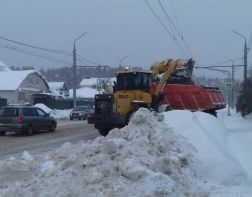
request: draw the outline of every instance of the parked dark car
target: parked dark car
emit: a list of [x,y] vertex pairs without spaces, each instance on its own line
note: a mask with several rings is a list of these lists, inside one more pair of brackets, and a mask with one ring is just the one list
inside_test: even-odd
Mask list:
[[70,120],[77,119],[82,120],[86,120],[89,112],[90,112],[91,108],[90,106],[78,106],[70,112]]
[[41,109],[36,107],[30,106],[8,106],[4,107],[0,107],[0,134],[3,135],[7,132],[16,132],[25,133],[29,135],[33,134],[35,131],[46,130],[50,131],[51,132],[55,132],[56,126],[57,128],[57,123],[55,119]]

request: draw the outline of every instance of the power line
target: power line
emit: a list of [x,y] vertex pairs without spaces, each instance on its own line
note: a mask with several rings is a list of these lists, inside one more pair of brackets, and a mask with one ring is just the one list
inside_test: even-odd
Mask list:
[[161,19],[154,10],[151,6],[147,1],[148,0],[144,0],[145,4],[146,4],[153,14],[158,20],[160,23],[169,34],[173,39],[174,40],[176,40],[176,38],[170,31],[167,27],[162,21]]
[[169,3],[172,10],[172,13],[174,18],[176,22],[177,23],[182,35],[183,35],[182,29],[177,17],[176,14],[174,7],[172,3],[172,0],[168,0]]
[[55,50],[46,48],[40,47],[33,45],[27,44],[20,42],[16,41],[0,36],[0,39],[11,42],[17,44],[28,47],[35,49],[44,51],[54,53],[61,55],[72,56],[72,52],[59,50]]
[[53,58],[40,55],[29,52],[19,49],[14,46],[15,47],[11,47],[0,45],[0,47],[5,49],[10,50],[24,54],[40,58],[55,62],[63,64],[68,66],[72,64],[70,64],[61,60],[53,59]]
[[181,38],[183,41],[183,36],[178,30],[176,26],[173,22],[166,10],[160,0],[158,0],[158,3],[165,15],[169,21],[170,22],[177,33]]
[[181,31],[180,33],[177,27],[171,18],[163,5],[160,0],[158,0],[158,3],[162,10],[168,20],[172,25],[178,35],[181,39],[184,44],[184,45],[186,49],[192,58],[192,56],[193,56],[189,46],[186,41],[184,36],[183,35]]
[[145,0],[144,1],[147,6],[151,11],[152,13],[157,19],[166,31],[171,37],[173,39],[177,46],[183,54],[185,56],[187,56],[185,51],[184,50],[180,45],[178,41],[177,43],[176,36],[172,34],[165,24],[163,22],[161,19],[154,10],[148,2],[149,1]]
[[213,65],[219,65],[224,64],[230,62],[230,60],[233,61],[238,61],[243,59],[243,57],[240,57],[232,59],[219,62],[217,62],[209,64],[203,65],[204,66],[213,66],[211,65],[215,66]]
[[[77,57],[79,57],[80,59],[78,59],[79,61],[86,63],[86,62],[84,62],[84,61],[86,61],[95,65],[100,66],[102,65],[92,60],[91,60],[78,54],[77,54]],[[83,60],[85,60],[83,61]]]

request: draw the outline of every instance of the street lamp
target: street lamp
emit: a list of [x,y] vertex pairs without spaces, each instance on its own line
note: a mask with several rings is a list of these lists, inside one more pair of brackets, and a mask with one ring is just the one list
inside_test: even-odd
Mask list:
[[88,33],[86,32],[83,33],[74,40],[73,55],[73,70],[74,80],[73,95],[73,108],[76,109],[76,91],[77,81],[76,66],[76,42],[82,37]]
[[244,93],[246,92],[247,76],[247,55],[248,51],[247,44],[247,40],[245,36],[233,30],[231,31],[240,37],[243,38],[245,42],[244,43],[244,83],[243,85]]
[[129,55],[122,57],[119,61],[119,67],[121,67],[121,65],[122,61],[128,58],[130,56]]

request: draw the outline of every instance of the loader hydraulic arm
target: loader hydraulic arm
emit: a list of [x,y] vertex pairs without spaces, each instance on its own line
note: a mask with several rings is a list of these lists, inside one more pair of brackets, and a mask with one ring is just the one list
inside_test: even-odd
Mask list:
[[158,81],[158,86],[154,94],[154,96],[158,96],[162,91],[166,83],[166,80],[175,72],[180,69],[185,69],[186,60],[180,60],[182,59],[175,60],[169,59],[159,63],[153,64],[151,68],[153,80],[157,80],[159,74],[162,74],[162,76],[159,82]]

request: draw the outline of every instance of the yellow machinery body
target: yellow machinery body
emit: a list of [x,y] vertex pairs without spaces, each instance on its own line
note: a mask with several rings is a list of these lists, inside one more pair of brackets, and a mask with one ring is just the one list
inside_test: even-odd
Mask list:
[[115,112],[119,115],[127,115],[134,111],[135,111],[140,107],[144,107],[149,108],[151,107],[152,99],[151,94],[140,90],[128,90],[126,91],[118,91],[115,93],[114,94],[114,98]]

